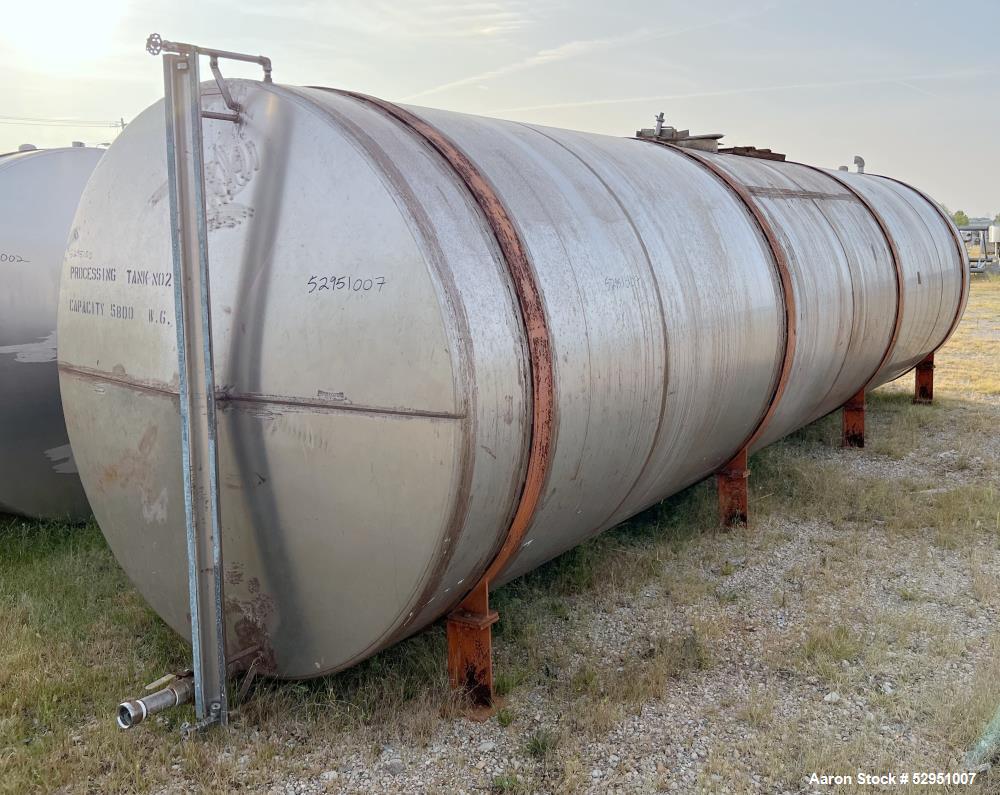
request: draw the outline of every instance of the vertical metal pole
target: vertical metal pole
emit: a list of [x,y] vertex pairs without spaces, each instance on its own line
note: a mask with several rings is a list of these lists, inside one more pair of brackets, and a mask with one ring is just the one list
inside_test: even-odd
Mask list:
[[174,282],[175,313],[180,383],[180,404],[190,606],[196,710],[199,719],[205,723],[227,724],[226,653],[216,438],[215,385],[211,330],[208,249],[204,187],[202,120],[198,54],[164,55],[166,135]]

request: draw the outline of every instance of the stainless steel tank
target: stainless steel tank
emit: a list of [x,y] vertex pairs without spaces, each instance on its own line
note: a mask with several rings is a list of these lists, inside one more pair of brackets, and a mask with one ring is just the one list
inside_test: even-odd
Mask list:
[[[0,511],[37,517],[79,520],[91,515],[75,465],[62,415],[56,357],[56,324],[60,277],[66,245],[78,199],[103,150],[75,147],[41,150],[32,148],[0,156]],[[75,265],[90,264],[77,259]]]
[[[220,472],[227,604],[232,644],[266,643],[278,676],[306,677],[345,668],[444,614],[474,585],[504,542],[522,497],[541,470],[541,498],[513,558],[494,581],[511,579],[720,468],[748,441],[759,447],[836,408],[858,390],[895,378],[944,341],[960,315],[968,288],[950,223],[920,193],[891,180],[734,156],[693,155],[656,144],[419,108],[397,111],[369,99],[326,90],[229,81],[246,117],[241,125],[206,120],[207,196],[220,428]],[[65,265],[60,308],[60,372],[68,426],[88,496],[115,555],[153,607],[181,634],[189,634],[173,300],[162,104],[136,118],[113,145],[83,195]],[[114,279],[76,280],[71,269],[80,250]],[[205,108],[224,110],[214,87],[205,86]],[[462,166],[446,159],[441,140],[463,153]]]

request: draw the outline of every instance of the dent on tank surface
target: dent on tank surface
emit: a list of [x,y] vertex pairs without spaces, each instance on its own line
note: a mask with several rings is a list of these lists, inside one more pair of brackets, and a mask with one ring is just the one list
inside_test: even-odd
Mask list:
[[[56,325],[60,275],[77,202],[102,153],[100,149],[77,146],[45,150],[30,148],[0,156],[0,511],[41,518],[81,521],[91,514],[79,476],[64,422],[58,382]],[[74,274],[89,274],[93,270],[86,251],[70,242]]]
[[[950,225],[919,192],[873,175],[840,175],[798,164],[703,152],[693,157],[675,147],[387,103],[343,92],[232,80],[225,83],[240,108],[241,122],[204,121],[206,216],[210,252],[226,622],[234,651],[254,643],[266,647],[270,673],[305,678],[348,667],[449,612],[485,574],[519,521],[524,530],[490,583],[508,581],[723,467],[749,445],[766,445],[909,369],[942,344],[960,315],[969,288]],[[179,633],[190,636],[180,440],[179,379],[162,102],[137,117],[116,141],[84,191],[74,223],[75,244],[108,279],[69,279],[72,256],[64,262],[59,320],[59,372],[69,432],[89,501],[115,555],[153,608]],[[202,103],[210,113],[228,112],[216,85],[205,84]]]

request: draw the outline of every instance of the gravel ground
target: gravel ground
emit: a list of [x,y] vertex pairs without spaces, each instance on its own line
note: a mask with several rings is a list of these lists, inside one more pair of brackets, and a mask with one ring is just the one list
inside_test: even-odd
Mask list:
[[[964,769],[962,756],[982,727],[984,711],[1000,698],[1000,539],[991,519],[938,513],[961,526],[913,528],[911,503],[906,522],[868,510],[867,518],[837,522],[767,517],[746,530],[704,535],[663,556],[662,569],[637,590],[608,588],[559,599],[559,611],[538,611],[534,653],[524,665],[545,675],[513,688],[498,714],[485,720],[432,716],[428,734],[382,746],[346,733],[337,741],[303,723],[259,739],[281,746],[265,789],[273,793],[484,793],[641,793],[645,792],[770,793],[857,792],[862,788],[814,785],[809,776],[901,772],[956,772]],[[883,480],[926,500],[995,489],[1000,434],[986,431],[1000,423],[1000,395],[951,392],[947,412],[909,438],[905,423],[861,452],[813,444],[807,458],[840,474],[841,483]],[[250,752],[238,757],[231,785],[259,789],[261,761]],[[681,651],[690,658],[687,665],[656,678],[657,667]],[[194,787],[177,765],[178,780],[163,792],[182,792]],[[824,515],[811,504],[798,515]],[[995,779],[983,791],[1000,793]]]
[[[899,701],[918,702],[955,683],[968,683],[977,669],[988,666],[999,612],[995,592],[988,601],[976,596],[969,560],[974,555],[981,570],[1000,573],[1000,550],[985,540],[974,549],[944,550],[882,532],[878,527],[833,528],[819,522],[770,522],[754,531],[702,539],[665,565],[664,575],[634,598],[595,607],[592,598],[570,599],[570,621],[553,620],[543,629],[542,646],[566,649],[570,670],[585,657],[611,667],[649,648],[651,637],[681,636],[693,626],[715,627],[707,642],[713,661],[710,667],[674,678],[662,697],[652,699],[607,730],[592,736],[580,732],[566,702],[542,686],[512,694],[505,707],[514,722],[504,729],[495,718],[480,722],[462,718],[442,721],[429,743],[370,749],[313,748],[305,731],[286,742],[310,773],[284,779],[269,790],[276,793],[553,791],[605,792],[708,791],[810,792],[807,769],[799,781],[776,780],[769,772],[789,744],[828,746],[875,743],[903,769],[926,769],[928,760],[940,760],[940,739],[932,731],[900,721]],[[866,645],[885,647],[875,662],[863,653],[840,663],[842,681],[836,687],[788,651],[800,645],[807,627],[840,621]],[[525,750],[529,735],[544,728],[561,738],[550,759],[540,761]],[[694,581],[703,591],[702,599],[672,599],[669,584]],[[960,645],[961,651],[943,664],[926,650],[934,640]],[[907,632],[888,638],[885,617],[914,621]],[[768,705],[756,722],[746,714],[756,699]],[[814,771],[828,774],[853,772],[841,769]],[[958,757],[949,760],[954,771],[961,765]]]
[[[714,531],[715,497],[708,482],[588,544],[496,595],[501,617],[493,647],[498,689],[506,695],[494,716],[476,721],[459,711],[446,683],[443,627],[436,626],[339,675],[306,683],[257,681],[246,700],[237,699],[230,729],[182,740],[181,724],[194,716],[190,706],[158,715],[135,732],[122,733],[109,721],[119,697],[189,660],[190,650],[153,615],[126,581],[95,527],[77,528],[12,520],[0,525],[12,542],[0,576],[4,662],[0,668],[0,792],[269,792],[598,793],[611,792],[854,793],[859,787],[814,785],[809,776],[957,771],[1000,701],[1000,383],[995,332],[1000,282],[978,282],[966,319],[938,361],[938,405],[930,409],[911,407],[912,377],[884,388],[871,400],[869,446],[863,450],[839,450],[837,417],[825,419],[752,459],[752,527],[728,533]],[[995,777],[980,790],[1000,794]]]

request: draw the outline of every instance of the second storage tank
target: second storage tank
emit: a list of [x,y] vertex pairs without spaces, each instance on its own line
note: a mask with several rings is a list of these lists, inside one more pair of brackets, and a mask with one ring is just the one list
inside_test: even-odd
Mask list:
[[[56,324],[60,274],[78,198],[104,150],[77,146],[53,149],[30,149],[0,156],[0,511],[42,518],[82,520],[91,514],[76,468],[63,419],[57,369]],[[84,255],[73,259],[73,267],[89,268],[92,263]]]
[[[366,98],[328,90],[228,81],[243,110],[243,122],[205,121],[207,201],[220,432],[220,473],[230,651],[264,642],[277,676],[306,677],[345,668],[444,614],[473,586],[504,541],[524,496],[539,488],[525,537],[497,581],[511,579],[716,470],[750,440],[759,447],[829,412],[859,390],[896,377],[946,340],[968,295],[963,260],[948,221],[922,194],[893,181],[731,156],[695,155],[654,144],[420,108],[400,109]],[[64,278],[60,315],[60,371],[68,425],[89,498],[116,556],[153,607],[180,633],[189,634],[179,433],[178,388],[162,103],[133,121],[111,148],[79,204],[75,242],[117,277],[100,283]],[[206,87],[205,108],[223,110],[215,89]]]

